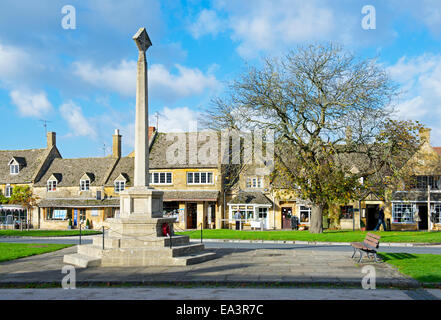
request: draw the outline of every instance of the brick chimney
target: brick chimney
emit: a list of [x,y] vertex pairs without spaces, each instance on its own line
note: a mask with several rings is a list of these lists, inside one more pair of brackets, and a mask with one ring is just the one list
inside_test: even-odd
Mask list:
[[154,126],[149,126],[148,131],[148,140],[150,141],[154,133],[155,133],[156,129]]
[[112,157],[116,158],[120,158],[121,156],[121,136],[118,129],[115,129],[115,132],[113,136],[113,146],[112,151],[113,149],[112,156]]
[[56,133],[54,132],[47,132],[47,148],[49,149],[56,146]]

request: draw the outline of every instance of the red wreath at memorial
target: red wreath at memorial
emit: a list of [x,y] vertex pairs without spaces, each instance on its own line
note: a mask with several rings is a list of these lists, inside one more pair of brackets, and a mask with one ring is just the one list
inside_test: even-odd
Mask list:
[[167,223],[163,223],[162,226],[162,232],[163,236],[168,236],[170,233],[170,228],[168,224]]

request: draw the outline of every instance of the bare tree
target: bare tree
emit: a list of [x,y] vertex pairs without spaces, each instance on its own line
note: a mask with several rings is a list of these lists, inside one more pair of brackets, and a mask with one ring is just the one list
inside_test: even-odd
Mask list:
[[393,113],[391,105],[398,92],[398,88],[374,59],[359,59],[334,44],[300,47],[280,59],[265,59],[262,68],[251,67],[237,80],[232,83],[226,98],[214,100],[216,106],[209,111],[207,119],[214,126],[251,130],[256,128],[275,130],[275,175],[279,176],[284,188],[297,191],[299,196],[312,204],[310,232],[319,233],[323,231],[322,222],[323,212],[331,203],[349,201],[355,198],[365,186],[361,179],[371,182],[370,187],[384,184],[384,173],[394,176],[398,174],[405,158],[417,150],[419,124],[390,120]]

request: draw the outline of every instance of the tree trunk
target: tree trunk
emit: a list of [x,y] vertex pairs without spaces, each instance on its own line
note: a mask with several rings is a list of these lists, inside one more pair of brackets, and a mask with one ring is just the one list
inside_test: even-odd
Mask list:
[[314,233],[315,234],[319,233],[323,233],[323,206],[319,205],[313,205],[311,209],[311,210],[310,233]]

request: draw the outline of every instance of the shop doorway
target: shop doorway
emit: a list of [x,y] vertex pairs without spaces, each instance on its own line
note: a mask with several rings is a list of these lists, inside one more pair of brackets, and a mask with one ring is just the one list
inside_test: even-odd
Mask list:
[[366,230],[371,230],[375,229],[376,225],[378,224],[379,214],[379,205],[367,205],[366,211]]
[[428,209],[427,205],[418,205],[418,212],[419,220],[418,224],[419,230],[428,230]]
[[291,224],[292,208],[290,207],[282,207],[282,229],[291,229]]
[[197,226],[197,203],[187,203],[187,229],[195,229]]

